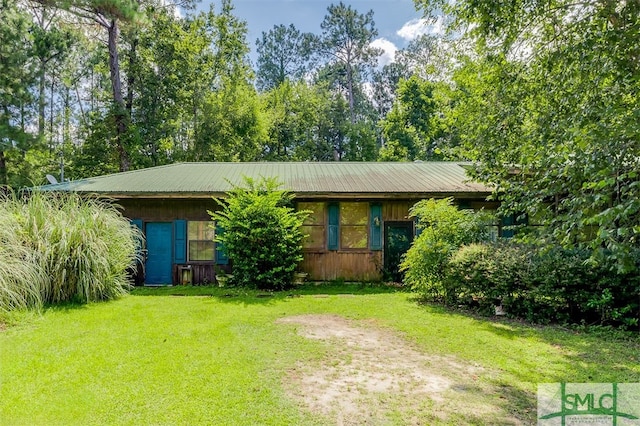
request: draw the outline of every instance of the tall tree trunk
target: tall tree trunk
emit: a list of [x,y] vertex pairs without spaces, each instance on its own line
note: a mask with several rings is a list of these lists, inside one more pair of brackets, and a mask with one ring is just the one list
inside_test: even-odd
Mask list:
[[63,138],[63,146],[70,144],[71,140],[71,134],[70,130],[71,126],[70,124],[71,118],[71,114],[70,87],[65,86],[63,94]]
[[353,74],[351,65],[347,63],[347,74],[348,96],[350,116],[350,120],[351,124],[355,124],[354,104],[353,83]]
[[128,127],[125,104],[123,98],[121,81],[120,76],[119,61],[117,49],[118,26],[116,20],[112,19],[108,28],[108,39],[109,59],[110,75],[112,86],[113,98],[115,109],[116,143],[116,149],[119,159],[119,167],[120,171],[128,171],[130,167],[130,161],[128,153],[124,144],[127,133]]
[[128,59],[129,65],[129,71],[127,75],[127,89],[126,110],[128,111],[130,118],[132,115],[132,111],[134,96],[135,72],[134,68],[136,64],[137,57],[136,56],[137,51],[138,39],[136,35],[132,36],[131,46]]
[[43,138],[45,127],[45,105],[46,107],[45,97],[46,61],[41,57],[39,66],[40,66],[38,78],[39,87],[38,100],[38,134],[39,138]]
[[50,111],[49,128],[50,126],[49,133],[50,137],[49,138],[49,145],[51,150],[55,149],[54,148],[54,100],[55,80],[52,74],[52,79],[50,91]]

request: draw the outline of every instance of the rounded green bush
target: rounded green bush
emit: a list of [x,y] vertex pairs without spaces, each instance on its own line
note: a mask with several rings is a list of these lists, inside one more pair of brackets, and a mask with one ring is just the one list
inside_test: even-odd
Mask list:
[[245,177],[247,188],[235,187],[224,200],[217,200],[222,207],[221,211],[209,212],[216,224],[225,231],[216,236],[217,240],[222,243],[225,251],[232,262],[234,281],[238,285],[269,290],[278,290],[290,286],[295,272],[302,258],[302,240],[304,236],[300,230],[307,212],[294,210],[290,205],[293,196],[288,192],[278,189],[280,185],[275,179],[262,178],[259,182]]

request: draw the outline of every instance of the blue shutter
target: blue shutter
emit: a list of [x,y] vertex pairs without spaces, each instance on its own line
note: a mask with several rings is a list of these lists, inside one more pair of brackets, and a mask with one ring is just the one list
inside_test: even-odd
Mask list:
[[[502,228],[501,237],[506,238],[512,238],[514,235],[514,228],[513,230],[514,222],[514,214],[504,217],[501,218],[501,224]],[[509,229],[504,229],[507,227]]]
[[339,250],[339,206],[336,202],[328,205],[328,228],[327,226],[328,233],[327,237],[328,245],[328,250]]
[[[221,265],[226,265],[230,262],[228,256],[224,250],[224,244],[216,240],[215,244],[216,248],[216,264]],[[218,225],[216,225],[215,229],[216,237],[224,234],[224,228]]]
[[[512,238],[515,233],[516,227],[522,225],[528,225],[528,217],[523,214],[518,215],[514,214],[509,215],[501,218],[501,222],[502,230],[501,236],[504,238]],[[510,229],[504,229],[505,227]]]
[[370,204],[370,250],[382,250],[382,206],[379,204]]
[[174,264],[182,264],[186,263],[187,259],[187,220],[174,220]]
[[[142,233],[143,229],[143,223],[142,219],[131,219],[130,221],[131,225],[137,227]],[[140,253],[144,247],[143,242],[145,240],[141,240],[137,242],[137,252]]]

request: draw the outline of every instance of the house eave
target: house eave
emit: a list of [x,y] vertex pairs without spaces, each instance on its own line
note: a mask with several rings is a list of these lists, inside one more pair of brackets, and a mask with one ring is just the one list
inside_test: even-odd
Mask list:
[[[393,192],[393,193],[381,192],[294,192],[295,198],[302,199],[320,199],[325,200],[334,199],[338,200],[345,199],[413,199],[442,198],[451,197],[461,199],[483,199],[491,195],[491,192],[485,191],[463,191],[459,192],[449,191],[432,191],[430,192]],[[224,198],[227,193],[217,192],[102,192],[98,193],[84,192],[79,193],[88,194],[117,199],[195,199]]]

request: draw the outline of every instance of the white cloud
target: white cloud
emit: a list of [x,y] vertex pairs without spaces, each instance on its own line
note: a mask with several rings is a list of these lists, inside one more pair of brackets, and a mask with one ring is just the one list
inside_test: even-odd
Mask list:
[[364,93],[368,98],[369,100],[373,100],[374,91],[373,86],[374,85],[370,82],[365,82],[362,84],[362,88]]
[[379,57],[378,65],[381,67],[390,63],[395,62],[395,54],[398,49],[392,42],[383,38],[378,38],[370,43],[371,47],[382,49],[382,53]]
[[440,15],[433,24],[428,24],[428,20],[423,18],[421,19],[413,19],[405,23],[401,29],[397,31],[397,34],[404,39],[410,41],[415,39],[420,36],[425,34],[440,35],[444,35],[445,31],[444,22],[444,18]]

